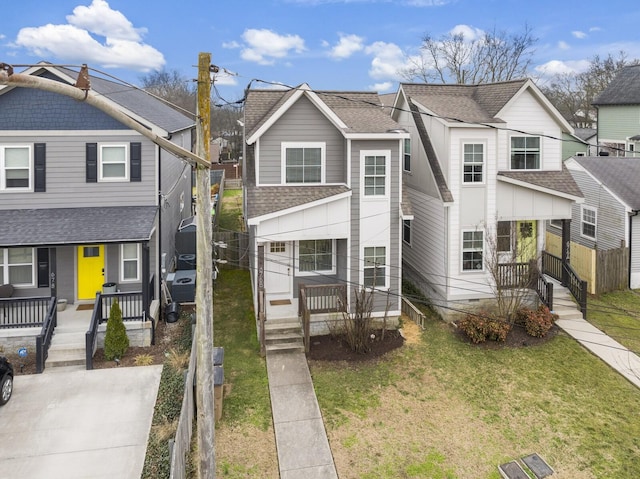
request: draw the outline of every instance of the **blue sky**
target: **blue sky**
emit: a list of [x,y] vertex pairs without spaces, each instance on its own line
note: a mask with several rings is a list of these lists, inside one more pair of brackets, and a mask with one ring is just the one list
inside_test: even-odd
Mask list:
[[640,58],[640,4],[627,0],[583,2],[568,0],[264,0],[257,1],[221,0],[143,1],[139,0],[18,0],[4,7],[0,27],[0,62],[12,64],[32,64],[41,60],[74,65],[84,63],[133,83],[147,72],[160,68],[175,69],[190,78],[195,78],[198,52],[211,52],[213,63],[234,74],[220,74],[216,80],[219,93],[230,101],[239,99],[251,78],[294,86],[307,81],[313,89],[395,91],[401,69],[409,57],[419,53],[420,40],[426,32],[435,37],[454,31],[463,31],[468,37],[493,28],[518,34],[528,24],[537,38],[534,59],[538,80],[553,72],[582,70],[593,55],[626,51],[630,58]]

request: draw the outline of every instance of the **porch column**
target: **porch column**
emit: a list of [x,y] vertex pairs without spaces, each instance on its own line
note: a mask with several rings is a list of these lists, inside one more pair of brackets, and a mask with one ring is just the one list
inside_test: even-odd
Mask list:
[[56,248],[49,248],[49,264],[50,286],[50,295],[53,297],[57,297],[57,277],[56,279],[57,271]]
[[566,267],[570,262],[570,243],[571,241],[570,236],[571,230],[570,226],[571,220],[569,219],[562,219],[562,264],[563,268],[562,273],[562,285],[564,286],[569,282],[568,273]]
[[145,318],[149,319],[149,309],[150,303],[149,299],[150,295],[149,287],[150,277],[150,273],[149,269],[150,263],[150,250],[148,242],[143,242],[141,246],[142,246],[142,293],[143,309],[145,316]]

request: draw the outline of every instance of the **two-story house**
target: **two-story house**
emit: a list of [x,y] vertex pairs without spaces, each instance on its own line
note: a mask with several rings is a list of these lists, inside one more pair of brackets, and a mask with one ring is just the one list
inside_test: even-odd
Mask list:
[[414,219],[404,223],[403,270],[406,277],[422,290],[445,315],[494,296],[495,276],[489,270],[503,263],[527,263],[538,258],[544,246],[545,220],[570,219],[572,203],[582,200],[581,192],[561,161],[563,133],[574,133],[571,127],[530,80],[521,80],[479,85],[400,84],[391,116],[412,135],[403,164],[404,189],[411,201]]
[[[145,291],[147,306],[149,297],[157,297],[161,274],[172,267],[175,250],[175,233],[181,220],[190,215],[191,187],[190,166],[157,146],[151,141],[94,107],[66,96],[41,90],[5,86],[0,88],[0,222],[0,282],[14,285],[14,296],[51,296],[65,299],[70,303],[94,301],[97,291]],[[140,90],[93,76],[90,87],[118,109],[158,135],[191,150],[193,120]],[[69,69],[42,63],[23,72],[72,85],[76,83],[78,73]]]
[[[408,219],[410,212],[401,210],[402,186],[401,162],[404,140],[410,137],[383,110],[376,92],[313,91],[307,84],[289,90],[248,90],[245,103],[244,202],[245,219],[250,238],[251,269],[256,312],[266,314],[266,319],[298,316],[300,293],[317,298],[308,302],[318,311],[336,308],[339,299],[351,305],[354,290],[363,286],[377,290],[372,316],[396,318],[400,315],[401,271],[401,229],[403,216]],[[311,334],[326,333],[330,318],[312,321]]]
[[600,152],[604,152],[612,156],[637,156],[640,145],[640,65],[623,67],[597,98],[592,103],[597,109],[597,141]]

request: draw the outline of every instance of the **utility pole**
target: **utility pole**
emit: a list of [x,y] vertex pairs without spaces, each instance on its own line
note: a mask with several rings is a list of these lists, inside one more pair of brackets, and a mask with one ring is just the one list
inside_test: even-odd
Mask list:
[[[196,230],[197,240],[196,251],[197,257],[196,300],[197,394],[196,400],[197,408],[197,442],[199,462],[198,467],[198,478],[203,479],[215,479],[215,462],[214,439],[215,432],[213,367],[213,293],[212,242],[210,169],[199,162],[196,166]],[[197,97],[196,154],[210,162],[210,127],[211,53],[200,53],[198,64]]]

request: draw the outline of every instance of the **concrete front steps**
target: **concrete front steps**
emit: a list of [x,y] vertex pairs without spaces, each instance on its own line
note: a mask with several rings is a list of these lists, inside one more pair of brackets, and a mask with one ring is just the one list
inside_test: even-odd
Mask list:
[[299,320],[296,316],[295,318],[277,319],[269,319],[265,321],[265,349],[267,353],[284,352],[300,352],[304,353],[304,345],[302,328]]
[[584,319],[579,307],[568,289],[559,284],[554,284],[553,297],[553,312],[558,315],[558,319],[561,320]]
[[45,365],[45,371],[52,368],[74,366],[86,366],[86,356],[85,337],[87,329],[86,322],[71,322],[59,324],[55,329],[51,344],[49,348],[48,355]]

